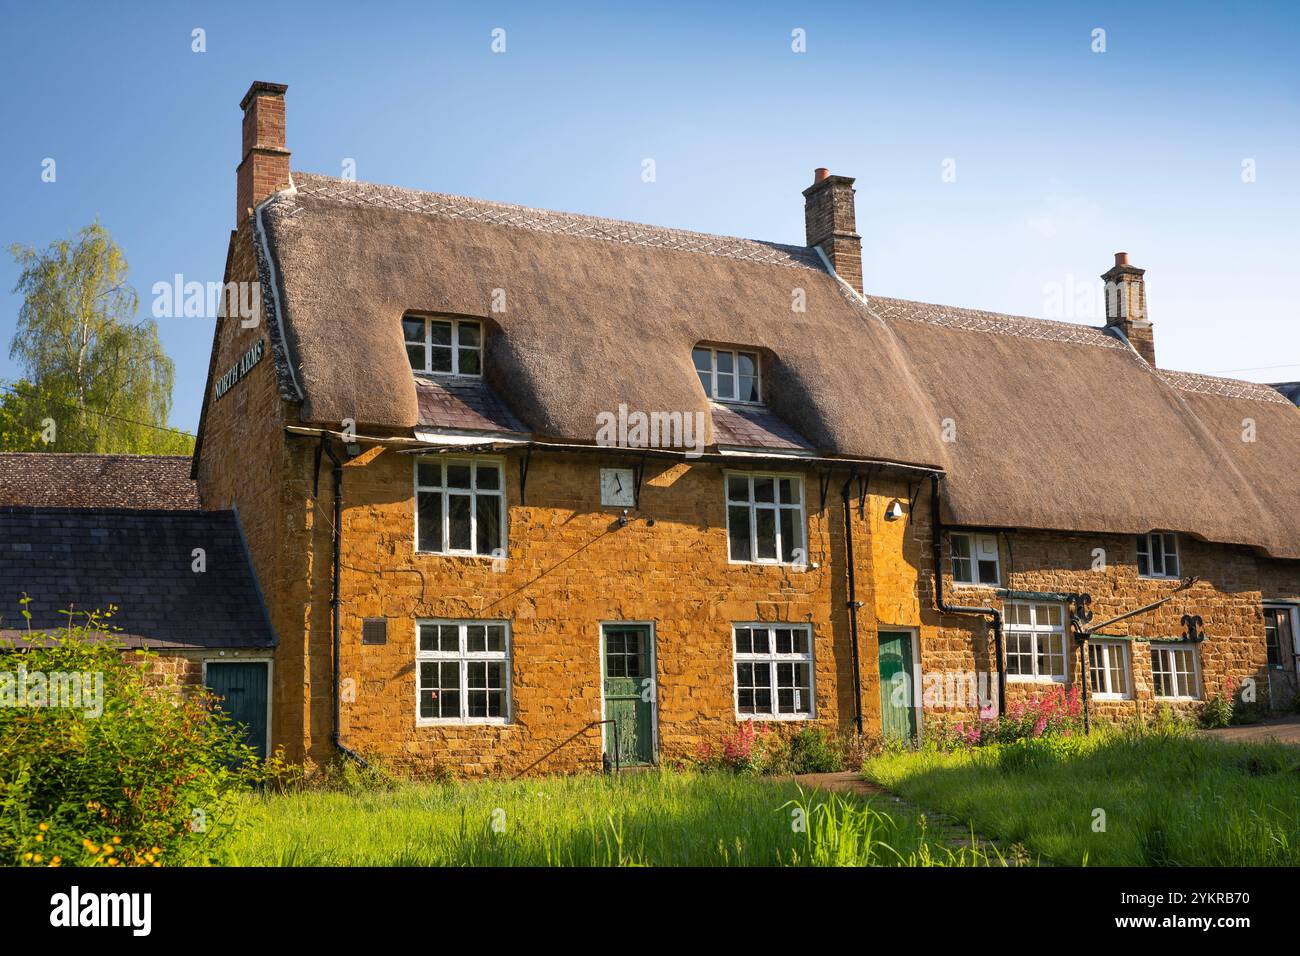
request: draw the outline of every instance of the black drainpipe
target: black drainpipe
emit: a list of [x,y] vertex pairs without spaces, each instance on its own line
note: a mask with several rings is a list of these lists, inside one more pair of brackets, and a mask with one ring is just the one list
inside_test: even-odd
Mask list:
[[979,607],[950,605],[943,599],[943,584],[941,498],[940,483],[943,477],[935,473],[932,477],[932,493],[931,500],[935,605],[941,613],[989,616],[994,638],[994,647],[998,680],[998,715],[1005,713],[1005,678],[1003,658],[1002,628],[1003,620],[1001,611],[993,607]]
[[857,610],[861,605],[856,599],[854,554],[853,547],[850,496],[850,488],[856,471],[851,471],[842,489],[847,572],[847,599],[846,606],[849,618],[854,682],[854,717],[857,734],[861,738],[863,731],[863,721],[861,697],[861,682],[859,652],[859,639]]
[[333,464],[333,509],[332,560],[332,591],[331,604],[333,655],[333,684],[332,688],[333,722],[332,739],[336,749],[365,768],[369,765],[366,760],[341,741],[341,623],[340,592],[342,513],[342,493],[343,470],[342,462],[333,450],[326,435],[321,435],[321,446]]

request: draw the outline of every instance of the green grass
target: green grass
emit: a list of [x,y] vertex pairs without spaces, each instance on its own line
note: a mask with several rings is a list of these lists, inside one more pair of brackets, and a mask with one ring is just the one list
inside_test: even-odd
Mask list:
[[[981,853],[947,847],[926,832],[924,821],[911,815],[889,814],[861,799],[801,791],[796,785],[755,778],[665,771],[606,778],[597,776],[544,778],[513,782],[407,784],[390,791],[343,792],[309,791],[248,797],[239,831],[233,835],[232,864],[272,866],[317,865],[487,866],[729,865],[979,865],[989,862]],[[793,825],[800,816],[807,822],[803,831]]]
[[[1044,861],[1068,865],[1166,866],[1179,865],[1226,866],[1300,865],[1300,748],[1266,744],[1231,744],[1196,736],[1139,735],[1108,730],[1086,738],[1034,741],[947,753],[929,751],[883,755],[866,763],[865,774],[917,804],[956,816],[982,834],[1008,845],[1019,843]],[[1094,830],[1098,810],[1104,811],[1104,831]]]

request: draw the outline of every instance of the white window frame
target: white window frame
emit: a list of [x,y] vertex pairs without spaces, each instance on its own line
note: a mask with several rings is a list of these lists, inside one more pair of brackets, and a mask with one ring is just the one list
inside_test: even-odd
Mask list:
[[[706,390],[708,397],[713,400],[732,404],[759,405],[763,404],[762,364],[760,355],[756,350],[722,348],[705,345],[696,345],[692,350],[692,366],[698,376],[705,371],[695,366],[694,352],[698,350],[710,352],[709,386]],[[757,400],[742,399],[738,397],[740,375],[738,371],[740,355],[750,356],[754,364],[755,372],[754,376],[755,386],[758,396]],[[717,358],[719,353],[731,354],[733,370],[733,389],[731,397],[718,394],[718,363]]]
[[[512,635],[510,623],[506,620],[488,619],[481,620],[434,618],[423,618],[415,620],[415,714],[417,726],[454,725],[502,725],[510,723],[512,718],[512,671],[511,667]],[[420,711],[421,676],[420,663],[436,663],[455,662],[459,664],[460,717],[422,717]],[[502,664],[502,715],[498,717],[468,717],[469,697],[468,676],[470,663],[484,663],[495,662]],[[424,625],[441,626],[458,626],[458,651],[425,651],[420,649],[419,628]],[[503,626],[503,651],[468,651],[467,635],[469,626]]]
[[[998,587],[1001,583],[1000,549],[996,535],[970,532],[954,532],[949,534],[950,554],[950,568],[954,584],[972,586]],[[988,560],[987,549],[991,549],[995,568],[993,581],[984,581],[979,579],[979,560]],[[960,577],[958,573],[958,560],[968,562],[970,570],[969,577]],[[968,557],[958,558],[956,542],[965,539]]]
[[[1201,679],[1198,648],[1194,645],[1162,644],[1152,644],[1150,648],[1151,654],[1152,682],[1152,693],[1154,698],[1160,700],[1188,701],[1201,699]],[[1156,670],[1156,655],[1167,655],[1172,655],[1168,662],[1171,668],[1168,672],[1174,681],[1176,693],[1171,695],[1164,695],[1157,693]],[[1190,679],[1195,685],[1192,693],[1188,694],[1181,675],[1177,671],[1172,669],[1172,656],[1181,654],[1189,655],[1191,660]]]
[[[1088,690],[1091,697],[1097,700],[1123,700],[1130,699],[1132,695],[1132,678],[1131,663],[1128,642],[1098,639],[1089,639],[1087,643],[1088,652],[1087,669]],[[1105,690],[1097,690],[1092,683],[1094,669],[1092,657],[1094,649],[1099,653],[1101,667],[1100,672],[1104,682]],[[1125,687],[1117,692],[1111,685],[1111,672],[1115,654],[1119,656],[1119,668]]]
[[[1181,552],[1177,533],[1152,532],[1136,536],[1136,560],[1139,577],[1149,579],[1181,579]],[[1155,550],[1153,546],[1158,543],[1160,547],[1161,571],[1156,574],[1154,567]],[[1141,571],[1141,559],[1145,556],[1147,560],[1147,573]],[[1171,555],[1174,565],[1173,573],[1168,572]]]
[[[807,565],[807,532],[805,506],[806,492],[802,477],[797,474],[765,472],[723,471],[724,507],[726,520],[728,563],[745,565],[756,564],[785,566],[787,567]],[[731,553],[731,507],[747,507],[750,550],[750,559],[734,558]],[[759,509],[775,510],[775,558],[758,558],[757,517]],[[798,539],[791,548],[792,560],[782,561],[781,511],[792,511],[796,513],[795,528]],[[754,496],[754,483],[756,479],[772,479],[774,484],[773,502],[756,502]],[[748,479],[748,500],[743,502],[730,499],[730,482],[732,478]],[[790,480],[798,490],[799,500],[797,504],[779,503],[781,480]]]
[[[1064,604],[1047,601],[1015,601],[1006,603],[1005,608],[1018,607],[1028,608],[1030,613],[1030,624],[1010,624],[1009,615],[1005,615],[1007,622],[1004,628],[1004,663],[1007,668],[1006,678],[1008,682],[1068,683],[1070,678],[1070,649],[1068,641],[1068,611]],[[1057,635],[1060,639],[1063,674],[1059,676],[1039,674],[1039,637]],[[1010,674],[1010,645],[1005,639],[1013,634],[1032,637],[1030,654],[1032,667],[1032,674]],[[1038,624],[1038,609],[1045,606],[1059,607],[1061,625]]]
[[[413,465],[413,505],[414,519],[413,546],[416,554],[481,557],[491,559],[504,559],[508,553],[507,503],[505,486],[507,473],[504,458],[479,456],[462,458],[435,456],[416,456]],[[484,553],[477,551],[477,504],[479,496],[494,496],[498,498],[501,534],[499,552]],[[440,550],[421,548],[420,532],[420,492],[437,492],[441,494],[442,520],[442,538]],[[450,497],[453,493],[470,497],[470,549],[449,549],[450,536],[449,517]],[[447,468],[452,465],[471,465],[471,489],[450,489],[446,486]],[[500,486],[496,489],[478,489],[478,471],[481,466],[496,467]],[[419,470],[421,464],[440,466],[440,485],[421,485]]]
[[[402,321],[422,321],[424,325],[424,361],[423,368],[413,367],[413,371],[420,374],[445,377],[481,378],[484,360],[484,323],[475,319],[463,319],[447,316],[430,316],[408,313],[402,316]],[[451,324],[451,372],[434,370],[431,362],[433,347],[431,331],[433,323]],[[460,367],[460,352],[462,348],[478,351],[479,361],[479,372],[461,372]],[[461,326],[475,326],[478,331],[478,346],[460,346]],[[403,328],[403,347],[422,344],[406,340]],[[439,349],[449,347],[439,345]]]
[[[814,719],[816,715],[816,687],[814,633],[811,625],[785,622],[737,622],[732,625],[730,638],[733,661],[732,669],[733,685],[733,709],[738,720],[773,721],[797,721]],[[769,687],[772,711],[764,713],[742,713],[739,706],[739,664],[769,664]],[[809,683],[806,713],[778,713],[778,667],[780,663],[798,664],[803,662],[808,666]],[[783,654],[777,652],[774,632],[779,629],[796,630],[804,632],[808,649],[806,654]],[[740,629],[768,631],[768,653],[738,652],[736,644],[736,632]]]

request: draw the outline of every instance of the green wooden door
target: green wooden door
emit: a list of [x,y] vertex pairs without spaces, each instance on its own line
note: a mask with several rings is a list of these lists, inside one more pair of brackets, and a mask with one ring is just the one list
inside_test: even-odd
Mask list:
[[878,635],[882,731],[885,736],[910,741],[915,740],[917,732],[912,642],[913,638],[909,632],[891,632],[881,631]]
[[[653,681],[651,632],[646,625],[606,625],[603,630],[604,718],[616,721],[619,764],[623,766],[651,764],[654,760],[654,721],[655,695]],[[605,724],[605,752],[612,758],[615,752],[615,735],[613,725]]]
[[221,706],[237,724],[242,725],[246,741],[262,758],[266,758],[268,703],[268,661],[256,662],[209,662],[206,667],[206,682],[208,687],[222,699]]

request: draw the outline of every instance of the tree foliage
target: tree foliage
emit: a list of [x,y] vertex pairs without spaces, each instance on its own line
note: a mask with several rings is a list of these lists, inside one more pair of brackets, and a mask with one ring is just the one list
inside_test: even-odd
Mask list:
[[193,438],[167,429],[175,367],[161,347],[156,323],[150,318],[135,319],[139,298],[127,279],[128,266],[121,250],[97,221],[81,230],[74,239],[57,241],[42,250],[14,244],[10,250],[21,270],[15,290],[24,296],[9,354],[25,371],[24,381],[5,385],[0,400],[0,439],[5,450],[157,454],[182,454],[192,452]]

